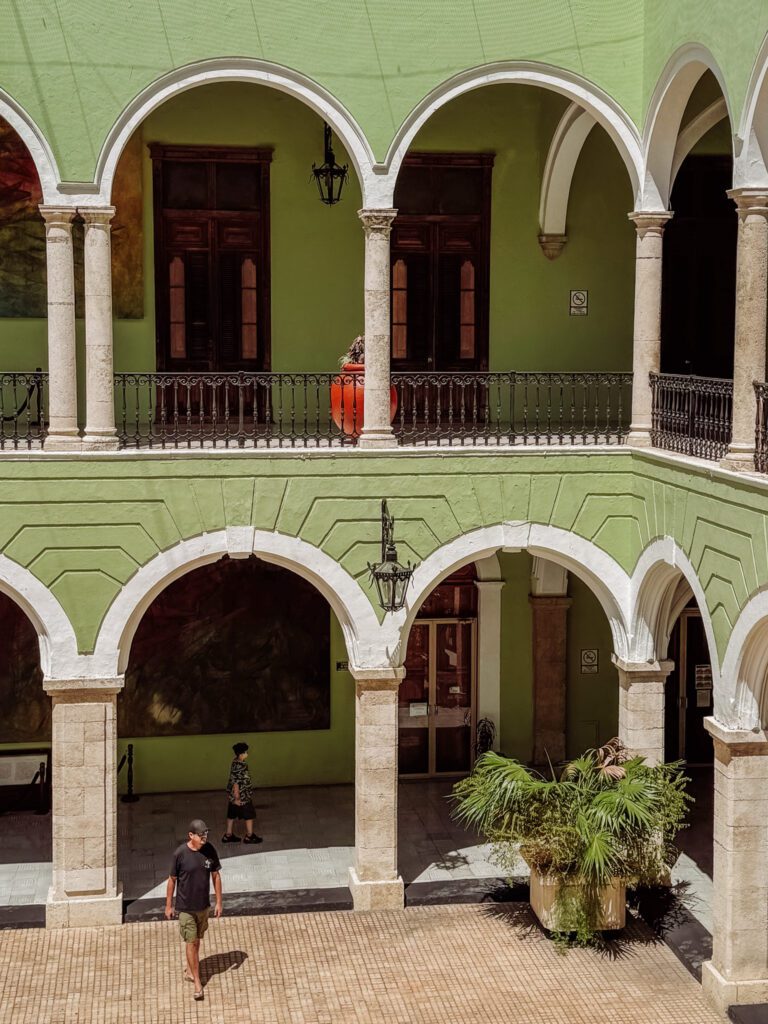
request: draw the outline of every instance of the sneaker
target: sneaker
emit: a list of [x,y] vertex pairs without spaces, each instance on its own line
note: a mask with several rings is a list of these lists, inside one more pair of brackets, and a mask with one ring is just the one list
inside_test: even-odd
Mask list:
[[223,836],[221,841],[226,844],[231,843],[240,843],[241,839],[237,835],[230,833]]
[[253,833],[245,836],[242,842],[249,844],[258,844],[263,841],[261,837]]

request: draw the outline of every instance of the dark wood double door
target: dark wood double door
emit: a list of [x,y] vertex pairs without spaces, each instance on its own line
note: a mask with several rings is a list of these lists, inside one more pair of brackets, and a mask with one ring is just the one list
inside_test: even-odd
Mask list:
[[269,173],[271,154],[269,150],[155,145],[150,146],[153,163],[155,228],[157,352],[159,370],[186,372],[255,371],[266,370],[270,367],[269,268]]

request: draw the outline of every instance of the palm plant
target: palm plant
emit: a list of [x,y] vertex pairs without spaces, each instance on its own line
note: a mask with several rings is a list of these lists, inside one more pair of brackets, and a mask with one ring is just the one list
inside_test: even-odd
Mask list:
[[479,758],[471,775],[454,786],[454,817],[484,834],[496,847],[502,864],[511,862],[517,849],[530,867],[543,876],[561,881],[561,892],[581,894],[580,931],[593,932],[600,926],[594,899],[599,889],[617,879],[630,884],[657,884],[664,880],[676,854],[672,843],[683,822],[689,798],[684,791],[685,781],[678,763],[648,766],[641,757],[629,757],[616,740],[602,748],[588,751],[567,765],[559,777],[548,778],[514,760],[489,751]]

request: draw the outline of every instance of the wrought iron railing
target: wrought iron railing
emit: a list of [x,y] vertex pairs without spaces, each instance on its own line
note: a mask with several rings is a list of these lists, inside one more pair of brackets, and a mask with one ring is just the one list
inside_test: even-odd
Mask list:
[[362,422],[362,385],[360,376],[347,373],[119,373],[115,375],[118,438],[123,448],[245,448],[323,447],[354,444]]
[[651,442],[656,447],[711,460],[721,459],[726,453],[731,440],[733,388],[733,380],[689,375],[657,374],[653,373],[649,375],[652,394],[652,419]]
[[400,442],[406,444],[487,446],[492,445],[572,445],[621,443],[628,431],[631,408],[632,373],[567,372],[492,372],[485,373],[394,373],[391,380],[398,399],[394,428]]
[[46,419],[48,374],[39,370],[28,372],[0,372],[0,450],[10,450],[40,448],[46,434]]
[[768,472],[768,383],[762,382],[754,382],[757,408],[756,417],[755,460],[755,467],[758,472]]

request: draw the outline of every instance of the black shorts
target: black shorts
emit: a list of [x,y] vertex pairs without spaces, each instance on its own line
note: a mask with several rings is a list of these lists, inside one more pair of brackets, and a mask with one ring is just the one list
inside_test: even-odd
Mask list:
[[250,799],[238,806],[232,802],[228,802],[227,817],[230,820],[252,820],[255,816],[255,812],[252,800]]

